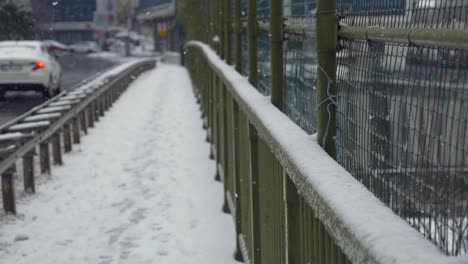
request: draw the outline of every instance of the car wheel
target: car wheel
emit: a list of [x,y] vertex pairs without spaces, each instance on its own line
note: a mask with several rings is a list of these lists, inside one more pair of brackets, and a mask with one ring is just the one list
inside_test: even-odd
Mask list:
[[52,78],[50,75],[48,85],[46,86],[44,86],[43,91],[43,95],[44,99],[49,99],[53,97],[54,95],[54,91],[52,89]]
[[0,100],[5,100],[5,95],[6,91],[4,91],[0,90]]
[[62,81],[62,77],[60,77],[58,84],[54,92],[54,96],[56,96],[60,94],[62,90],[61,87]]

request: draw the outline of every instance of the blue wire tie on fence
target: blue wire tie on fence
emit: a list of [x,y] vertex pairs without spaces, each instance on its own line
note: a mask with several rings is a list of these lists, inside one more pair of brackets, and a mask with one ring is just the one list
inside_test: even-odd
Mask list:
[[329,115],[327,126],[324,137],[322,141],[322,148],[325,148],[325,146],[331,123],[331,107],[334,106],[338,109],[338,104],[336,100],[335,101],[336,95],[332,95],[330,90],[332,85],[334,82],[333,80],[328,74],[321,66],[317,64],[318,69],[320,69],[325,75],[327,79],[327,95],[328,97],[326,98],[321,102],[317,105],[317,110],[323,104],[328,101],[329,101],[329,105],[328,103],[327,107],[328,117]]

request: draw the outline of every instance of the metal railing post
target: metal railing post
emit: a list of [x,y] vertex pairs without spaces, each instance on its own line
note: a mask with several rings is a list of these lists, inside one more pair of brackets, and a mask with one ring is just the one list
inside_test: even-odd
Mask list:
[[258,58],[257,53],[257,37],[258,33],[257,16],[257,5],[256,0],[248,0],[247,21],[248,48],[249,72],[249,81],[253,86],[257,87],[258,80],[257,63]]
[[23,174],[24,190],[27,192],[34,194],[35,192],[35,187],[34,166],[34,159],[35,151],[31,151],[29,152],[23,156]]
[[87,134],[88,132],[87,125],[86,110],[83,110],[81,114],[80,121],[81,121],[81,125],[80,125],[83,132],[83,133]]
[[231,36],[232,30],[232,25],[231,12],[232,12],[230,4],[231,0],[224,0],[224,14],[223,12],[224,18],[224,46],[226,63],[230,65],[232,64]]
[[270,45],[271,53],[270,51],[271,69],[271,101],[278,109],[283,110],[283,41],[283,0],[270,0]]
[[80,120],[79,116],[77,117],[75,117],[72,122],[73,126],[73,141],[75,144],[79,144],[81,142],[80,135]]
[[316,19],[317,31],[317,54],[318,58],[317,81],[317,103],[318,107],[317,116],[317,126],[318,142],[332,158],[337,159],[337,152],[335,143],[336,129],[336,74],[337,70],[336,53],[338,42],[338,19],[336,15],[336,0],[317,0],[317,15]]
[[50,173],[51,169],[50,164],[49,144],[48,141],[43,141],[45,142],[40,143],[39,147],[40,157],[40,163],[41,173]]
[[15,171],[16,170],[14,166],[13,166],[1,174],[2,182],[2,190],[3,204],[4,210],[7,214],[8,213],[16,214],[16,210],[15,189],[15,183],[13,177],[13,175]]
[[61,133],[57,132],[52,137],[53,158],[54,164],[57,165],[63,165],[61,149],[61,143],[60,134]]
[[225,40],[224,33],[225,35],[224,20],[224,8],[225,0],[218,0],[218,21],[219,49],[219,53],[222,60],[226,59],[225,58]]
[[235,1],[234,14],[234,20],[235,42],[235,67],[237,71],[237,72],[241,73],[242,69],[242,33],[241,12],[241,0],[233,0]]
[[70,124],[64,124],[63,129],[63,133],[64,149],[65,153],[71,152],[72,150],[72,144],[71,131]]

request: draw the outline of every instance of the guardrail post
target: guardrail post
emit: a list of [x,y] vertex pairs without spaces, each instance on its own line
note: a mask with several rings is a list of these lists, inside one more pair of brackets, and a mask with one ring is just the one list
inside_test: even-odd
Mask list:
[[270,0],[270,45],[271,53],[270,51],[271,67],[271,101],[278,109],[283,110],[283,86],[284,88],[283,79],[283,37],[284,39],[283,30],[283,0]]
[[99,121],[100,116],[99,115],[99,106],[98,101],[95,101],[91,104],[93,105],[93,109],[94,119],[95,121]]
[[65,153],[71,152],[72,150],[72,144],[71,133],[70,124],[64,124],[63,127],[63,133],[64,149]]
[[338,19],[336,15],[336,0],[317,0],[317,16],[316,20],[317,30],[317,54],[318,58],[317,83],[317,102],[318,106],[317,117],[317,126],[318,142],[332,158],[337,159],[337,154],[335,142],[336,130],[336,74],[337,68],[336,53],[338,42]]
[[51,169],[50,162],[49,144],[48,141],[44,141],[39,144],[40,159],[40,163],[41,173],[50,173]]
[[62,165],[63,163],[62,157],[61,146],[60,132],[56,132],[52,137],[52,142],[53,156],[54,164],[57,165]]
[[81,142],[80,137],[80,126],[79,117],[75,117],[72,122],[73,122],[73,140],[75,144],[79,144]]
[[237,71],[237,72],[241,73],[242,71],[242,33],[241,12],[241,0],[234,0],[235,2],[234,16],[235,44],[235,67]]
[[96,101],[98,109],[98,113],[99,117],[102,117],[104,114],[104,102],[102,94],[100,97],[98,97]]
[[90,128],[93,128],[94,126],[94,108],[92,102],[87,108],[86,110],[88,115],[88,123]]
[[34,150],[29,152],[23,156],[23,177],[24,187],[25,191],[34,194],[35,192],[35,185],[34,164],[34,158],[35,152]]
[[257,37],[258,33],[257,16],[257,5],[256,0],[248,0],[247,17],[247,21],[248,49],[249,70],[249,74],[248,78],[250,83],[255,87],[257,87],[258,81],[258,74],[257,69],[258,65],[257,60],[258,60],[257,51]]
[[15,190],[15,186],[14,182],[13,175],[15,171],[16,170],[14,166],[12,166],[4,172],[3,172],[1,176],[2,178],[2,189],[3,205],[5,213],[9,213],[16,214],[16,209]]
[[81,112],[80,116],[81,115],[80,119],[81,123],[81,127],[82,131],[86,134],[88,133],[86,115],[87,117],[86,113],[86,109],[85,109]]

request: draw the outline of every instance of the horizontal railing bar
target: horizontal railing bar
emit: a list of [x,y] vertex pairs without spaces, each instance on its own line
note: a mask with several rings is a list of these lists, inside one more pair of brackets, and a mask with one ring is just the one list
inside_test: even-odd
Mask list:
[[[290,34],[303,35],[307,37],[311,37],[315,36],[315,25],[301,24],[290,24],[286,22],[285,21],[283,32],[286,34]],[[260,31],[264,31],[269,32],[270,28],[270,23],[267,21],[259,21],[258,24],[258,28]],[[245,30],[247,27],[247,22],[243,22],[242,25]]]
[[[433,29],[411,28],[395,28],[373,27],[355,27],[342,25],[338,32],[339,37],[352,40],[363,40],[379,42],[385,42],[403,44],[433,48],[443,48],[468,49],[468,29]],[[316,33],[315,25],[303,24],[292,24],[284,22],[284,34],[290,34],[303,35],[307,37],[314,37]],[[268,21],[258,21],[258,30],[269,32],[270,26]],[[247,29],[247,22],[243,22],[242,27]]]
[[372,27],[360,27],[342,26],[339,30],[338,35],[342,38],[353,40],[362,40],[395,43],[436,48],[445,48],[468,49],[468,29],[432,29],[410,28],[394,28]]

